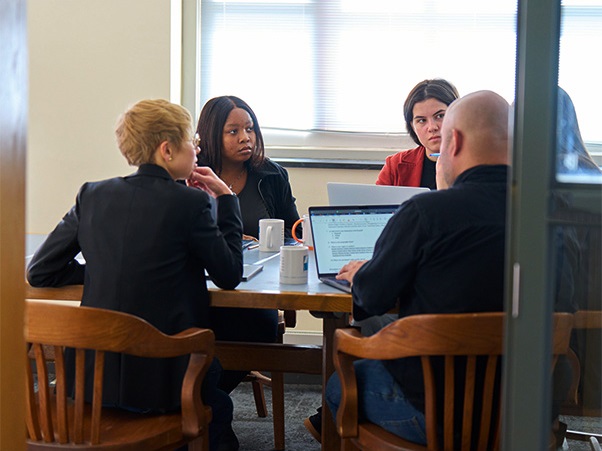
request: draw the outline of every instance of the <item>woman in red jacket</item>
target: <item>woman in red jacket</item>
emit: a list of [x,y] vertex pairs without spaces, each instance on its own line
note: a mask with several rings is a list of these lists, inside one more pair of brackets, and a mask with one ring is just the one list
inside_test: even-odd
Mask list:
[[438,153],[441,141],[440,130],[444,115],[450,103],[459,97],[457,89],[449,82],[443,79],[431,79],[422,81],[415,86],[409,94],[404,103],[404,115],[407,131],[418,146],[413,149],[401,151],[395,154],[388,156],[376,182],[377,185],[412,186],[436,189],[435,174],[435,168],[436,156],[429,156],[434,153]]

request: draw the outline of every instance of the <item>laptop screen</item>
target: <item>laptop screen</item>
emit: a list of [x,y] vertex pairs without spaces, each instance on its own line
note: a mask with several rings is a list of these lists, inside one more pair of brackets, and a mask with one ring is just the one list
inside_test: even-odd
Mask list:
[[421,193],[430,191],[428,188],[400,186],[332,182],[327,182],[327,189],[329,201],[329,205],[333,206],[338,205],[384,205],[401,204],[415,195]]
[[397,210],[400,205],[373,205],[371,206],[348,206],[310,207],[309,211],[318,276],[336,274],[347,263],[352,260],[366,260],[372,257],[374,246],[377,240],[388,221]]

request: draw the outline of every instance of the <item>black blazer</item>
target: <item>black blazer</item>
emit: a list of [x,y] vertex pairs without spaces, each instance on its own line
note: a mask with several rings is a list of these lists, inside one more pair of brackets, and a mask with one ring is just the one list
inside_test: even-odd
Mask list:
[[[84,283],[82,305],[122,311],[142,317],[166,334],[173,334],[191,327],[209,327],[209,300],[204,270],[209,273],[216,285],[228,289],[236,288],[242,277],[242,224],[237,198],[233,196],[220,196],[217,201],[217,224],[212,214],[210,198],[205,192],[176,183],[162,167],[149,164],[141,166],[135,174],[82,185],[76,203],[36,252],[28,268],[28,280],[32,286],[58,286]],[[183,358],[158,361],[128,357],[112,356],[106,362],[105,404],[147,409],[172,409],[180,404],[180,386],[187,361]],[[79,263],[74,259],[81,250],[86,265]]]

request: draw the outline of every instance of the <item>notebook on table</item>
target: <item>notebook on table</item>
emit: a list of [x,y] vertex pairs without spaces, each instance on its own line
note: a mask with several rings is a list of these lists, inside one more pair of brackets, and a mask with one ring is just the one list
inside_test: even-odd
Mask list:
[[332,206],[319,206],[309,207],[309,215],[314,245],[314,252],[318,277],[322,282],[346,292],[350,293],[351,289],[348,282],[336,279],[336,275],[343,266],[353,260],[366,260],[371,258],[377,240],[388,221],[400,206],[396,205]]
[[327,189],[330,206],[339,205],[399,205],[415,195],[421,193],[429,191],[429,188],[415,187],[397,186],[332,182],[327,182]]

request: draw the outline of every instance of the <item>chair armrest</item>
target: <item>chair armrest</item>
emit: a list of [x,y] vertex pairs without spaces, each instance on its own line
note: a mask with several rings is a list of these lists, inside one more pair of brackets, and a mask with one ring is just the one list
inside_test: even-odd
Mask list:
[[175,334],[171,335],[171,337],[176,338],[187,338],[192,337],[195,335],[200,334],[198,333],[204,330],[196,327],[192,327],[185,330],[179,332]]
[[341,384],[341,402],[336,417],[336,423],[337,431],[342,438],[350,438],[358,436],[358,399],[357,380],[353,363],[357,358],[338,349],[341,342],[348,340],[357,340],[360,342],[365,338],[355,329],[338,329],[335,334],[334,353],[334,365]]
[[598,329],[602,328],[602,311],[579,310],[574,313],[574,320],[573,329]]
[[215,348],[214,334],[206,329],[189,328],[171,337],[180,340],[187,339],[194,340],[196,350],[191,352],[187,369],[183,380],[181,394],[182,431],[185,438],[194,438],[202,434],[208,434],[207,429],[212,417],[211,408],[204,405],[202,398],[202,383],[214,358]]
[[369,338],[362,335],[361,335],[360,331],[356,328],[348,327],[350,328],[337,329],[336,332],[338,336],[339,334],[339,340],[345,339],[347,338],[341,338],[344,336],[355,339],[359,339],[362,340],[367,338]]
[[201,395],[201,386],[213,358],[212,354],[210,355],[195,353],[191,353],[189,363],[183,381],[181,395],[182,425],[182,431],[184,436],[188,438],[194,438],[201,434],[206,434],[208,426],[212,416],[210,408],[206,407],[203,403]]

